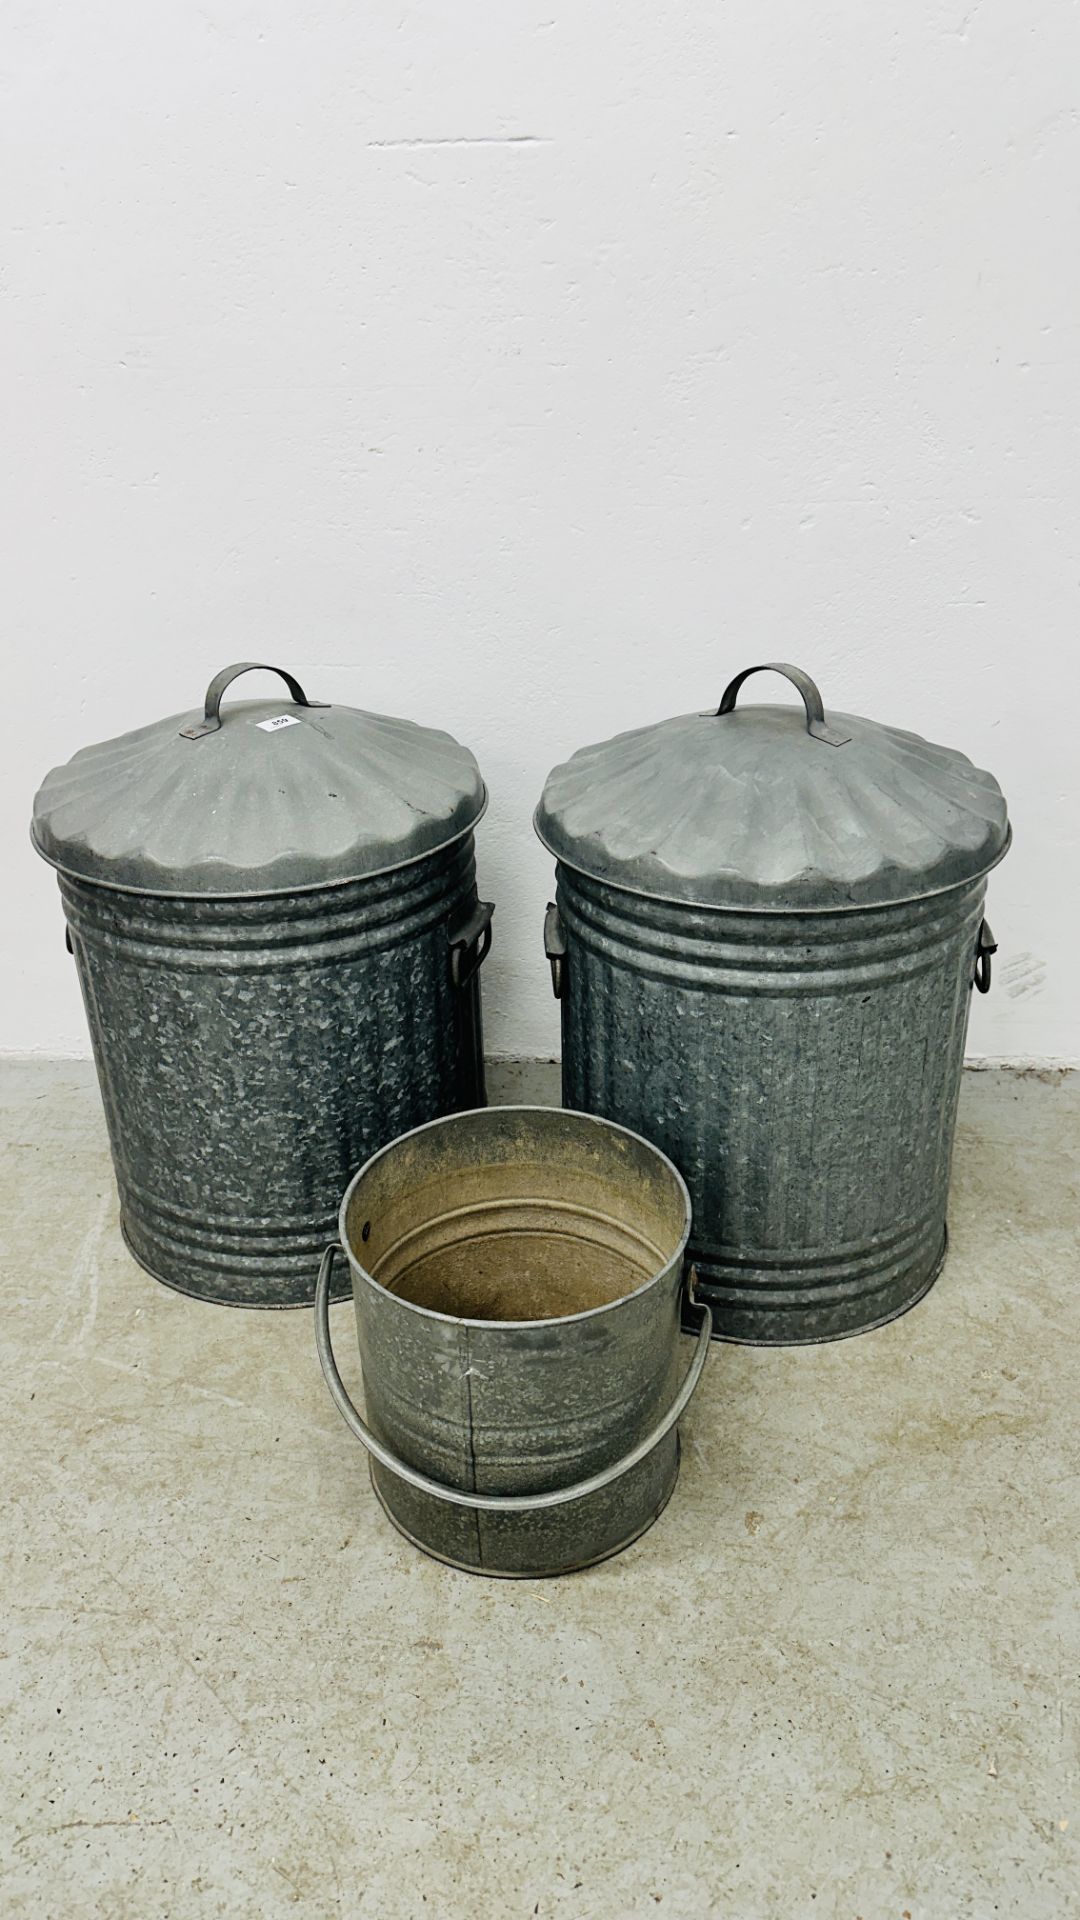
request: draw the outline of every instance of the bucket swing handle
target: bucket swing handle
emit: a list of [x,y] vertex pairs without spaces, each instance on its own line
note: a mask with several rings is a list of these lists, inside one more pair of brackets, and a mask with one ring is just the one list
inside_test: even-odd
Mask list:
[[334,1403],[348,1427],[375,1460],[410,1486],[441,1501],[469,1509],[499,1513],[525,1513],[559,1506],[604,1490],[649,1455],[680,1418],[696,1388],[708,1354],[713,1317],[708,1306],[694,1297],[692,1273],[687,1287],[688,1297],[702,1315],[693,1356],[680,1388],[669,1408],[648,1434],[614,1462],[598,1472],[568,1486],[537,1493],[517,1495],[490,1495],[459,1489],[433,1479],[406,1464],[372,1432],[356,1410],[342,1381],[332,1350],[329,1320],[330,1284],[335,1259],[343,1251],[337,1242],[327,1247],[321,1259],[314,1300],[316,1344],[321,1367]]

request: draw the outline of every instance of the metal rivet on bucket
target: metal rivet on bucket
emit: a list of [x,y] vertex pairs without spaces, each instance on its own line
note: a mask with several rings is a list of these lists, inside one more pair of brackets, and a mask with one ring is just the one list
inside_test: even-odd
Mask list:
[[855,716],[825,710],[818,688],[799,668],[771,665],[795,684],[803,706],[738,706],[748,667],[732,679],[716,710],[677,717],[581,750],[549,776],[536,817],[537,833],[556,857],[557,901],[548,911],[545,943],[562,1012],[563,1099],[568,1106],[613,1118],[657,1141],[685,1175],[695,1208],[690,1252],[720,1335],[753,1342],[808,1342],[856,1332],[895,1316],[927,1291],[943,1259],[949,1169],[971,988],[987,991],[994,942],[983,916],[987,874],[1009,847],[1008,815],[998,783],[957,751]]
[[78,968],[109,1127],[125,1236],[142,1265],[179,1290],[234,1304],[281,1306],[311,1302],[313,1266],[333,1227],[343,1184],[369,1153],[412,1125],[484,1100],[478,969],[489,944],[492,908],[476,898],[473,830],[487,799],[474,757],[450,736],[409,722],[309,699],[293,675],[277,668],[289,697],[221,704],[228,687],[253,664],[243,662],[216,675],[201,707],[84,750],[48,776],[34,803],[33,844],[59,871],[69,946]]
[[[680,1385],[679,1332],[690,1203],[684,1183],[667,1158],[635,1134],[589,1117],[545,1108],[507,1107],[462,1114],[420,1128],[377,1154],[352,1180],[340,1209],[340,1241],[324,1254],[316,1291],[316,1333],[321,1364],[337,1408],[370,1455],[374,1489],[395,1527],[426,1552],[467,1570],[506,1576],[550,1575],[587,1566],[624,1548],[654,1521],[670,1497],[678,1472],[677,1422],[696,1386],[707,1353],[712,1317],[702,1306],[696,1351]],[[339,1374],[330,1345],[329,1302],[332,1268],[343,1250],[351,1271],[368,1419],[357,1414]]]

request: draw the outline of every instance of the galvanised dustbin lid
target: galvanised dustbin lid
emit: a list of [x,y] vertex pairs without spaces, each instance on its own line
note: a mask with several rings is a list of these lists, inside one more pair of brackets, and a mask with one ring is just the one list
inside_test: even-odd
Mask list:
[[[34,801],[32,839],[41,856],[68,876],[133,892],[195,897],[287,893],[351,881],[398,867],[448,845],[473,828],[486,806],[486,791],[474,756],[447,733],[395,718],[309,699],[290,672],[249,662],[226,667],[211,683],[202,709],[164,719],[81,751],[48,775]],[[224,692],[239,675],[254,670],[279,673],[291,697],[221,704]]]
[[[731,681],[715,711],[678,716],[581,749],[549,775],[534,821],[539,837],[557,859],[592,878],[661,900],[752,911],[824,911],[868,907],[916,899],[963,884],[997,864],[1011,838],[1005,801],[996,780],[957,750],[928,743],[918,735],[824,707],[818,689],[803,671],[784,662],[746,668]],[[735,705],[744,679],[762,670],[784,674],[802,695],[803,707]]]

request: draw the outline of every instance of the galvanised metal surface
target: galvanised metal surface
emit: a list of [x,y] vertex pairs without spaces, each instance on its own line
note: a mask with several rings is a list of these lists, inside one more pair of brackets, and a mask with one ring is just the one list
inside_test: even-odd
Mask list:
[[477,910],[472,833],[452,847],[388,874],[297,895],[247,899],[173,898],[124,893],[59,877],[108,1121],[125,1237],[135,1255],[156,1277],[185,1292],[231,1304],[274,1307],[311,1303],[318,1255],[334,1228],[342,1188],[358,1165],[395,1135],[439,1114],[474,1106],[485,1098],[478,973],[485,909]]
[[[548,776],[536,815],[536,832],[555,858],[597,878],[653,898],[765,912],[849,910],[934,894],[987,872],[1007,851],[1010,824],[998,781],[959,752],[900,729],[830,709],[827,720],[820,693],[806,673],[782,662],[736,674],[716,710],[682,715],[580,749]],[[795,684],[804,706],[735,706],[747,675],[767,670]]]
[[678,1471],[677,1420],[697,1383],[708,1347],[709,1317],[703,1313],[697,1351],[680,1389],[678,1356],[683,1260],[689,1223],[687,1190],[670,1162],[639,1137],[595,1119],[551,1109],[512,1107],[465,1114],[420,1129],[374,1158],[352,1181],[341,1208],[340,1241],[351,1269],[367,1414],[363,1422],[348,1398],[329,1347],[328,1294],[336,1244],[324,1256],[315,1305],[320,1356],[336,1405],[371,1455],[374,1490],[395,1526],[426,1552],[468,1570],[504,1576],[539,1576],[573,1570],[615,1553],[651,1524],[670,1496]]
[[237,663],[213,677],[202,707],[84,749],[48,775],[34,802],[34,846],[58,871],[108,1119],[125,1235],[136,1257],[156,1276],[183,1291],[231,1304],[285,1306],[312,1302],[314,1261],[333,1225],[342,1186],[359,1164],[403,1129],[485,1099],[478,970],[490,944],[491,906],[476,899],[473,831],[487,798],[473,754],[445,733],[398,719],[311,700],[291,673],[275,667],[291,698],[233,703],[222,711],[222,696],[254,663]]
[[[478,822],[487,801],[484,786],[472,752],[443,731],[360,709],[309,700],[290,672],[239,662],[213,677],[200,710],[172,716],[85,748],[49,773],[34,800],[32,839],[44,859],[75,878],[153,895],[291,894],[382,872],[452,843]],[[221,702],[233,681],[255,670],[283,677],[293,698]]]
[[477,899],[472,833],[487,800],[475,757],[447,734],[380,714],[310,700],[291,672],[275,667],[291,698],[220,705],[224,694],[255,662],[239,662],[214,675],[202,707],[86,748],[46,778],[35,800],[34,847],[57,869],[110,1128],[123,1231],[137,1259],[168,1286],[230,1304],[279,1308],[311,1303],[313,1263],[332,1229],[342,1186],[366,1157],[409,1126],[483,1101],[479,968],[490,943],[491,907]]
[[567,1106],[618,1120],[656,1140],[685,1176],[694,1205],[690,1255],[719,1336],[762,1343],[811,1343],[868,1328],[897,1315],[927,1291],[943,1260],[950,1159],[985,880],[928,900],[871,912],[763,917],[647,901],[559,867],[557,905],[565,946],[562,1018],[563,1099]]
[[685,1175],[694,1205],[691,1255],[719,1337],[771,1344],[834,1339],[881,1323],[910,1306],[931,1284],[944,1259],[949,1172],[971,986],[988,989],[993,942],[982,916],[987,874],[1010,844],[1006,806],[996,782],[957,753],[847,714],[825,713],[817,687],[797,668],[778,666],[800,691],[805,707],[733,709],[747,669],[729,684],[716,713],[686,716],[583,750],[551,775],[536,820],[541,839],[557,854],[557,902],[549,911],[545,941],[562,1013],[565,1105],[609,1117],[654,1138]]

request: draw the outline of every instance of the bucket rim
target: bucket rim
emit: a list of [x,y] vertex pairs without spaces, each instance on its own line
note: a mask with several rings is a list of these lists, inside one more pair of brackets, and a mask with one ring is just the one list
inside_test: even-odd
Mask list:
[[[692,1203],[687,1185],[675,1164],[661,1148],[636,1131],[601,1116],[571,1108],[546,1106],[538,1103],[508,1103],[504,1105],[469,1108],[435,1118],[396,1137],[374,1153],[357,1169],[347,1186],[338,1211],[338,1240],[352,1276],[359,1275],[377,1294],[425,1320],[451,1327],[496,1331],[559,1328],[598,1319],[643,1296],[673,1270],[682,1271],[692,1227]],[[622,1136],[645,1148],[668,1171],[683,1202],[684,1223],[678,1243],[667,1259],[639,1286],[611,1301],[571,1314],[538,1319],[478,1319],[446,1313],[418,1305],[383,1285],[356,1257],[346,1233],[346,1214],[354,1192],[361,1179],[382,1159],[408,1141],[459,1121],[502,1115],[558,1115],[580,1124],[597,1127]]]

